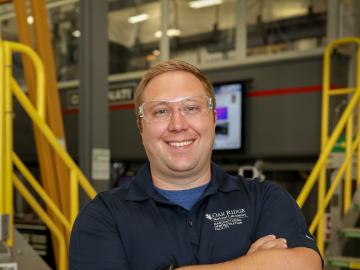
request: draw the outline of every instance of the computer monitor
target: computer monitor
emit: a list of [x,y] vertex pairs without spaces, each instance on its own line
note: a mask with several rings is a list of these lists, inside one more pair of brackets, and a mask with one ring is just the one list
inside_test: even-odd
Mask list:
[[214,145],[213,150],[234,150],[242,148],[242,121],[243,99],[243,95],[244,87],[243,83],[239,82],[229,83],[215,84],[214,89],[216,98],[216,102],[217,122],[215,131],[216,133]]

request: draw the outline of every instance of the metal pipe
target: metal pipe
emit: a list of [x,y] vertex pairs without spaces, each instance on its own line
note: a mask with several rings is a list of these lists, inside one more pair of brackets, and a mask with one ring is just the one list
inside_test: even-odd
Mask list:
[[0,38],[0,215],[3,215],[5,210],[5,191],[4,187],[5,175],[5,167],[4,169],[5,163],[5,110],[4,105],[5,97],[4,80],[5,74],[4,53],[3,46],[3,42]]
[[161,61],[165,61],[169,59],[170,57],[170,41],[167,32],[169,28],[169,0],[161,0],[160,5],[161,3],[161,28],[160,49],[160,57]]
[[59,209],[57,206],[42,187],[31,173],[26,167],[20,159],[15,153],[14,154],[13,152],[12,159],[14,163],[17,168],[25,178],[27,181],[37,193],[49,208],[51,210],[64,226],[70,234],[71,229],[71,225],[67,219]]
[[65,240],[61,232],[48,215],[45,210],[43,210],[39,203],[35,199],[27,189],[18,178],[14,173],[12,177],[14,185],[20,193],[39,216],[44,222],[53,234],[54,234],[58,241],[59,249],[59,255],[58,270],[66,270],[67,268],[66,247]]
[[352,153],[353,127],[353,114],[351,114],[348,119],[348,122],[346,127],[345,138],[345,142],[346,146],[345,147],[346,167],[343,196],[343,213],[346,214],[350,208],[351,204],[352,186],[352,159],[353,151]]
[[[356,73],[357,71],[356,78],[356,91],[359,92],[360,92],[360,48],[358,48],[357,55],[357,64]],[[357,156],[357,187],[360,187],[360,147],[358,147]],[[357,125],[357,134],[360,134],[360,101],[358,105],[357,120],[358,120]]]
[[19,43],[11,42],[5,42],[8,43],[10,47],[13,52],[22,53],[26,55],[31,59],[33,63],[35,68],[36,80],[36,92],[37,94],[36,107],[39,114],[42,119],[45,119],[45,100],[46,96],[45,85],[45,76],[44,67],[40,58],[32,49],[27,46],[23,45]]
[[339,89],[336,89],[330,90],[329,95],[332,96],[338,95],[351,94],[355,92],[355,89],[353,88],[343,88]]
[[70,207],[71,205],[70,214],[70,220],[71,224],[73,224],[79,211],[79,190],[77,178],[77,174],[75,170],[71,170],[70,175]]
[[[325,197],[324,207],[326,208],[328,205],[334,193],[344,174],[346,170],[347,164],[347,159],[345,159],[343,163],[340,167],[331,184],[327,193]],[[320,210],[319,208],[311,224],[309,229],[312,234],[315,230],[321,217],[322,217],[324,213],[325,212]],[[356,149],[360,149],[359,145],[360,137],[360,132],[355,141],[352,145],[352,152],[355,152]]]
[[48,141],[58,154],[62,158],[64,162],[71,170],[75,170],[78,176],[79,183],[86,193],[91,199],[96,196],[96,192],[89,182],[75,163],[70,156],[59,142],[50,129],[37,113],[35,109],[24,93],[22,91],[16,81],[12,78],[11,83],[12,89],[14,94],[35,125],[39,128],[40,132],[46,137]]
[[[305,201],[317,179],[317,177],[323,165],[326,161],[328,154],[330,153],[346,123],[347,119],[352,112],[359,100],[360,94],[360,87],[358,87],[359,91],[355,92],[354,96],[353,96],[344,112],[340,118],[337,125],[333,131],[329,139],[326,147],[322,151],[318,160],[315,165],[299,195],[297,198],[297,202],[300,207],[302,207]],[[348,37],[350,38],[345,38],[331,42],[327,47],[325,51],[325,56],[329,54],[333,47],[343,44],[352,42],[360,45],[360,39],[353,37]]]
[[12,165],[11,156],[13,149],[13,111],[12,98],[10,86],[10,82],[12,74],[12,56],[10,47],[7,42],[3,42],[4,56],[5,63],[4,86],[4,95],[5,125],[5,142],[4,149],[5,147],[4,161],[5,165],[4,166],[5,171],[4,176],[4,186],[5,202],[4,206],[5,213],[9,215],[9,233],[7,241],[8,246],[11,247],[13,246],[13,189],[11,181],[12,169],[13,171]]

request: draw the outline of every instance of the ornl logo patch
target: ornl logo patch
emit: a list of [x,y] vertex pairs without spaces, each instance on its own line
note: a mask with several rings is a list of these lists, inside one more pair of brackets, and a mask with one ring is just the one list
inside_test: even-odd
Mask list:
[[245,209],[235,209],[231,210],[227,210],[219,212],[209,213],[205,214],[205,218],[213,222],[215,231],[221,231],[219,230],[229,229],[231,226],[240,225],[242,224],[244,219],[248,217],[246,213]]

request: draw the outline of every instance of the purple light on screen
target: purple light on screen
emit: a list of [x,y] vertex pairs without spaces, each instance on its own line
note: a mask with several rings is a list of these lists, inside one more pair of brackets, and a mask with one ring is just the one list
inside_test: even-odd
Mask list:
[[220,120],[225,120],[229,117],[227,117],[228,113],[227,107],[220,107],[216,108],[217,115],[217,119]]

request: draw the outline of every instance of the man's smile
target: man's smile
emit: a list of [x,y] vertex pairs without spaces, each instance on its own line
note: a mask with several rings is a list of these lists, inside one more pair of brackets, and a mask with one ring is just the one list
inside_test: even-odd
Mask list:
[[191,140],[175,141],[167,141],[166,143],[172,147],[177,148],[184,147],[192,144],[195,140],[196,139],[191,139]]

